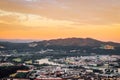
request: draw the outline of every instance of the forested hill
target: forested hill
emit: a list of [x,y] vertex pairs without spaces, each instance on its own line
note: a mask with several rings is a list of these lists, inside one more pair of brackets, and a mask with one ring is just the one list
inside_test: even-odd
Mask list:
[[115,51],[118,53],[119,53],[120,49],[119,51],[120,47],[120,43],[110,42],[105,42],[90,38],[67,38],[63,39],[58,39],[46,40],[34,42],[26,43],[18,43],[4,42],[0,42],[0,50],[11,50],[26,51],[40,51],[42,49],[47,49],[62,50],[68,50],[79,49],[92,50],[96,51],[94,50],[101,50],[106,49],[110,51],[110,50]]
[[109,45],[113,46],[118,47],[120,46],[120,43],[110,42],[105,42],[90,38],[67,38],[63,39],[58,39],[46,40],[38,42],[32,42],[37,44],[40,45],[48,46],[51,45],[64,46],[87,46],[94,47],[98,47],[102,45]]

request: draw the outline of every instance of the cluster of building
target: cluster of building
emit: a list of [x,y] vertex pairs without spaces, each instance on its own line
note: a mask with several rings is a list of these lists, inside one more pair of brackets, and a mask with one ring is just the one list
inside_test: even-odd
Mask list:
[[[45,58],[46,59],[37,60],[35,60],[39,62],[34,64],[36,64],[40,65],[46,63],[50,65],[45,66],[35,67],[32,65],[25,65],[31,67],[27,72],[22,70],[19,70],[16,72],[27,73],[27,75],[25,79],[36,80],[120,80],[120,64],[119,59],[120,61],[120,56],[116,55],[110,55],[112,56],[106,55],[99,55],[95,56],[89,56],[73,57],[69,57],[57,59],[50,59],[50,62],[49,59]],[[14,80],[13,77],[11,78]],[[55,63],[57,64],[54,64]]]
[[120,80],[120,63],[116,61],[120,59],[120,56],[112,55],[113,56],[105,55],[100,55],[98,56],[88,56],[74,57],[70,57],[58,59],[53,59],[53,62],[58,63],[59,63],[59,65],[49,66],[43,66],[42,68],[34,70],[32,70],[30,76],[28,77],[36,80],[107,80],[105,79],[114,80]]
[[120,76],[116,73],[118,72],[115,72],[117,75],[112,76],[111,74],[111,76],[106,74],[101,74],[101,75],[99,74],[103,72],[100,70],[94,69],[90,69],[82,67],[78,69],[79,68],[74,68],[77,66],[71,66],[71,68],[69,67],[70,68],[66,67],[51,66],[47,66],[39,70],[34,70],[34,72],[31,72],[31,74],[29,76],[30,79],[39,80],[102,80],[109,79],[114,80],[112,79],[117,80],[119,80],[120,78]]
[[114,46],[108,45],[104,45],[99,48],[109,50],[114,50],[116,48]]

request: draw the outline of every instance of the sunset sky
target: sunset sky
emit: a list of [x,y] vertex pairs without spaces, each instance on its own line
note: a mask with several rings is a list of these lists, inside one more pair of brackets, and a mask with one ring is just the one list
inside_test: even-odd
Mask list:
[[84,38],[88,37],[93,38],[104,41],[111,41],[120,42],[120,0],[0,0],[0,39],[35,39],[40,40],[47,39],[64,38],[73,37]]

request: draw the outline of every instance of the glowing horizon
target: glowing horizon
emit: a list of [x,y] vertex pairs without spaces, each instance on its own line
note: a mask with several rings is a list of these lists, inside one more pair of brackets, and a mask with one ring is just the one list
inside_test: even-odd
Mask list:
[[74,37],[81,38],[85,38],[87,37],[96,39],[104,41],[109,41],[120,42],[120,0],[72,0],[1,0],[0,3],[0,39],[27,39],[42,40],[47,39],[68,38]]

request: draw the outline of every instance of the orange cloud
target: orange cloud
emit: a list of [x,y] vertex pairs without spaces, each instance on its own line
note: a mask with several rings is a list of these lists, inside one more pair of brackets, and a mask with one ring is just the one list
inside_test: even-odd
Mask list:
[[56,38],[75,37],[90,37],[103,40],[111,40],[120,42],[120,38],[118,37],[120,34],[120,0],[75,0],[77,1],[71,0],[1,0],[0,3],[0,38],[4,38],[25,39],[49,39]]

